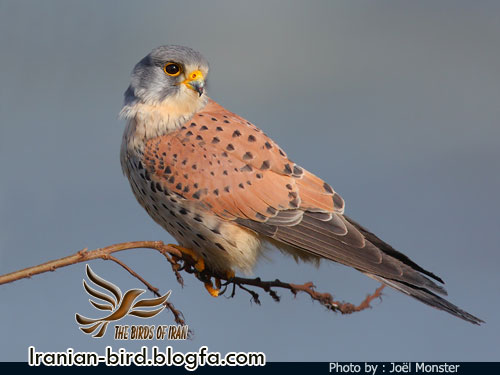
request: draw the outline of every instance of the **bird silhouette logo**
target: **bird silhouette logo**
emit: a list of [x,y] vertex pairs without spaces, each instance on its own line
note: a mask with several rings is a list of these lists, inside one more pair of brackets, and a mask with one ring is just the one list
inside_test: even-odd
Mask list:
[[[104,303],[100,303],[89,298],[89,303],[97,309],[111,312],[107,316],[95,319],[88,318],[77,313],[75,315],[76,322],[80,325],[80,329],[87,334],[93,334],[93,337],[98,338],[103,337],[110,322],[119,320],[128,315],[144,318],[150,318],[155,316],[165,309],[165,303],[171,294],[171,290],[162,296],[150,299],[136,299],[146,291],[143,289],[130,289],[123,296],[121,291],[117,286],[94,273],[88,264],[86,266],[86,275],[91,282],[105,290],[105,293],[91,287],[83,278],[83,285],[84,289],[89,295]],[[159,307],[156,309],[141,309],[140,308],[148,308]]]

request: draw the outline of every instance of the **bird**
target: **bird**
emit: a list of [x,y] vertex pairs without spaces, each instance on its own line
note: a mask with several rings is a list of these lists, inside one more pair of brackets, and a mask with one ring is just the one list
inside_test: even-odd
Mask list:
[[[447,295],[442,278],[420,266],[344,213],[344,200],[328,183],[292,161],[281,147],[251,122],[226,109],[207,95],[206,84],[209,64],[201,53],[191,48],[178,45],[164,45],[154,49],[134,66],[130,83],[124,94],[124,104],[119,116],[126,121],[120,153],[121,166],[137,200],[147,213],[177,241],[177,248],[200,260],[200,270],[205,267],[215,272],[234,276],[235,271],[250,273],[269,245],[301,261],[314,262],[325,259],[351,267],[376,280],[431,306],[474,324],[481,324],[482,320],[456,306],[439,295]],[[214,297],[219,292],[207,284],[207,289]]]

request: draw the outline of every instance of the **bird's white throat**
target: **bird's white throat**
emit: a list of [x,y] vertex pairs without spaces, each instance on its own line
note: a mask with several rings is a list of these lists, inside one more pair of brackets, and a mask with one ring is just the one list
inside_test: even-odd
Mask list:
[[128,120],[127,127],[124,135],[131,141],[135,139],[135,141],[144,142],[149,139],[167,134],[178,129],[192,117],[197,112],[203,109],[208,101],[208,97],[205,94],[200,97],[194,92],[183,92],[178,95],[160,102],[146,103],[138,102],[124,105],[120,113],[120,117]]

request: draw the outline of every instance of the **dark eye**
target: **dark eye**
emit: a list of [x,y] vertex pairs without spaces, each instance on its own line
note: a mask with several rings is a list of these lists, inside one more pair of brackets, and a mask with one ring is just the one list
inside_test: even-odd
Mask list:
[[180,74],[182,70],[179,64],[170,62],[165,65],[163,69],[166,74],[170,76],[177,76]]

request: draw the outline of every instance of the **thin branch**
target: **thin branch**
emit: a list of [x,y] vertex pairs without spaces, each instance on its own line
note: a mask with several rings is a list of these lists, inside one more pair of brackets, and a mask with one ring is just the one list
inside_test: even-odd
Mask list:
[[[120,251],[139,248],[150,248],[158,251],[164,255],[170,262],[174,263],[171,256],[167,254],[171,254],[177,257],[182,257],[181,252],[172,246],[167,245],[160,241],[138,241],[134,242],[128,242],[116,244],[110,246],[89,251],[85,248],[72,255],[44,263],[40,265],[29,267],[24,269],[0,276],[0,285],[16,281],[25,278],[30,278],[35,275],[58,269],[67,266],[96,259],[111,260],[118,264],[139,280],[153,293],[157,296],[160,297],[159,289],[153,286],[128,266],[117,258],[111,255],[112,254]],[[165,305],[172,313],[177,324],[181,325],[185,325],[185,321],[182,312],[176,308],[172,302],[166,301]],[[177,278],[182,285],[182,279]],[[193,334],[190,330],[189,334]]]
[[126,264],[115,257],[109,254],[106,258],[115,262],[121,266],[131,274],[131,275],[135,277],[143,283],[148,289],[149,290],[158,297],[161,297],[161,294],[159,292],[159,288],[157,288],[153,286],[142,277],[134,271],[128,266]]
[[[302,284],[286,283],[277,279],[273,281],[263,281],[259,278],[249,279],[251,278],[234,277],[229,280],[227,276],[212,272],[207,269],[199,273],[194,267],[196,260],[174,247],[159,241],[137,241],[116,244],[93,250],[83,249],[72,255],[0,276],[0,285],[16,281],[25,278],[30,278],[35,275],[55,270],[63,267],[96,259],[111,260],[118,264],[147,287],[155,295],[160,296],[159,289],[152,285],[130,267],[111,254],[126,250],[142,248],[148,248],[160,252],[170,264],[178,282],[183,285],[183,279],[180,273],[182,271],[195,275],[198,279],[206,284],[211,283],[211,278],[215,278],[217,287],[221,287],[219,295],[223,294],[228,290],[228,286],[232,285],[230,298],[236,295],[236,287],[250,294],[255,303],[260,304],[259,294],[246,286],[263,289],[274,301],[279,302],[280,297],[275,290],[276,288],[287,289],[295,295],[301,292],[309,295],[311,299],[317,301],[327,309],[345,314],[361,311],[370,307],[370,303],[376,298],[380,298],[384,285],[380,286],[373,294],[367,296],[358,306],[348,303],[334,300],[331,294],[318,292],[312,282]],[[165,304],[172,313],[177,324],[185,325],[185,321],[182,312],[176,309],[172,303],[168,301]],[[226,280],[221,284],[219,280]]]
[[96,259],[102,259],[107,260],[109,255],[113,253],[125,250],[141,248],[149,248],[159,251],[163,254],[166,252],[176,256],[182,258],[181,252],[172,246],[167,245],[160,241],[138,241],[134,242],[126,242],[112,245],[90,251],[86,248],[72,255],[44,263],[36,266],[30,267],[24,269],[0,276],[0,285],[8,283],[25,278],[30,278],[35,275],[51,271],[74,264],[85,262]]
[[313,300],[317,301],[326,308],[333,311],[337,311],[343,314],[350,314],[354,312],[358,312],[371,307],[370,304],[375,298],[381,298],[382,292],[385,286],[384,284],[377,288],[374,293],[367,296],[360,304],[356,306],[351,303],[336,301],[330,293],[322,293],[315,290],[315,286],[311,281],[303,284],[296,284],[283,282],[277,279],[273,281],[263,281],[259,278],[251,279],[247,278],[235,277],[225,282],[224,286],[226,287],[230,284],[233,284],[232,294],[229,296],[234,298],[235,292],[234,285],[246,291],[251,295],[254,302],[260,305],[260,300],[258,294],[254,291],[250,290],[242,285],[248,285],[260,288],[270,295],[276,302],[280,302],[280,298],[272,288],[276,288],[289,289],[295,296],[300,292],[308,294]]

